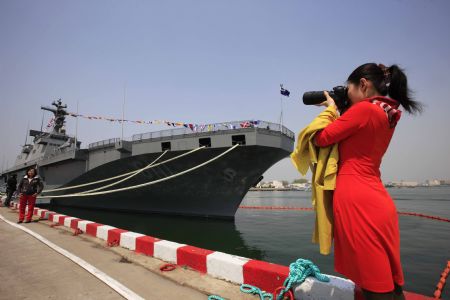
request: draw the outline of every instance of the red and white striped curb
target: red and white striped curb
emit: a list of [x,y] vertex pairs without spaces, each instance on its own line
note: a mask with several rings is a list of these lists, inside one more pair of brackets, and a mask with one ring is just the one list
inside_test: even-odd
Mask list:
[[[187,266],[202,273],[238,284],[250,284],[273,294],[276,288],[282,286],[289,273],[289,268],[285,266],[209,250],[156,238],[149,236],[86,220],[79,219],[43,209],[35,208],[33,213],[43,219],[47,219],[52,222],[73,229],[78,229],[87,234],[105,240],[110,245],[117,245],[144,255],[155,257],[164,261],[182,266]],[[321,282],[309,276],[302,284],[294,288],[294,295],[295,299],[315,300],[320,299],[335,299],[340,300],[363,299],[361,291],[352,281],[331,275],[327,275],[331,281],[327,283]],[[421,295],[405,292],[406,300],[420,300],[433,299]],[[11,208],[19,209],[18,203],[12,203]]]

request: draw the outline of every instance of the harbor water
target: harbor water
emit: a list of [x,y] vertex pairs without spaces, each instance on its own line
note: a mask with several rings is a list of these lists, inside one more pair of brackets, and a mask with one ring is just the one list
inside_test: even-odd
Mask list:
[[[51,207],[57,212],[133,231],[168,240],[208,249],[271,262],[287,266],[298,258],[310,259],[317,264],[323,273],[338,275],[334,270],[333,263],[334,259],[333,254],[326,256],[319,254],[318,246],[311,243],[315,215],[313,211],[286,211],[239,209],[234,221],[215,220],[181,217],[171,217],[159,215],[148,215],[77,209],[65,207]],[[431,296],[443,270],[450,258],[450,223],[411,216],[399,215],[401,239],[401,256],[405,277],[405,290]],[[398,210],[402,212],[413,212],[450,218],[450,187],[417,187],[415,188],[392,188],[388,190],[394,200]],[[241,205],[256,206],[274,206],[311,207],[311,192],[301,191],[266,192],[252,191],[247,193]],[[442,299],[450,299],[449,287],[444,290]]]

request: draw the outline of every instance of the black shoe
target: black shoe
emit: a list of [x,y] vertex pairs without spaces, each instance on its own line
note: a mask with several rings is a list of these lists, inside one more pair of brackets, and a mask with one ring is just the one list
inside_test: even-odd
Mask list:
[[28,220],[23,223],[31,223],[31,220]]
[[20,220],[16,222],[19,224],[24,222]]

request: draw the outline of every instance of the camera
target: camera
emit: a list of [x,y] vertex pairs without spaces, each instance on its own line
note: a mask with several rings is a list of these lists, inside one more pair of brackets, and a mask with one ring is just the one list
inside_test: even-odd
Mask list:
[[[348,97],[348,91],[347,87],[343,86],[335,86],[332,90],[328,92],[335,102],[337,107],[342,115],[348,108],[350,103]],[[303,103],[306,105],[314,105],[319,104],[327,100],[323,91],[310,91],[303,94]]]

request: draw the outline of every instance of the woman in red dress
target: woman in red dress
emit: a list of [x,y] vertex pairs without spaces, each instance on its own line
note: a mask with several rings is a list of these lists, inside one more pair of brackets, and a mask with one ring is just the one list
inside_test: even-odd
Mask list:
[[[334,222],[334,236],[335,270],[349,278],[362,288],[366,299],[404,299],[402,288],[404,280],[400,259],[400,243],[398,218],[395,205],[380,179],[380,166],[382,158],[388,147],[401,113],[397,108],[401,105],[409,113],[421,112],[421,105],[410,98],[405,74],[396,64],[388,68],[370,62],[359,67],[352,72],[347,81],[350,107],[344,114],[315,136],[316,146],[325,147],[339,142],[339,167],[333,200]],[[325,92],[327,99],[324,105],[335,105],[333,99]]]

